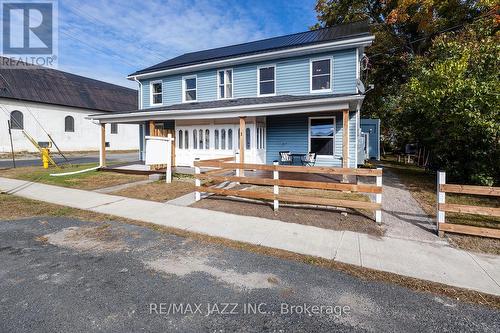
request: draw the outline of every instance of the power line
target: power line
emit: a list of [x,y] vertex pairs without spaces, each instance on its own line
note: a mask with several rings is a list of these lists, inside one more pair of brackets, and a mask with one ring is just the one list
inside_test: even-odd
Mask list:
[[[77,8],[68,4],[65,4],[66,7],[76,15],[88,20],[89,21],[97,25],[106,26],[104,27],[109,27],[109,25],[98,18],[88,13],[84,12]],[[145,45],[140,45],[141,48],[149,50],[152,54],[154,56],[160,61],[162,61],[165,59],[164,56],[151,48]]]

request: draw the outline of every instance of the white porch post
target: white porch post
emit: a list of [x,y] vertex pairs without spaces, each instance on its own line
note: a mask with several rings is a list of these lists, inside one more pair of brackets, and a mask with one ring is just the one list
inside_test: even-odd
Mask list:
[[[200,201],[201,199],[201,193],[199,192],[199,188],[201,185],[201,180],[198,178],[196,178],[195,181],[195,188],[196,186],[195,195],[195,201]],[[195,158],[195,168],[194,166],[195,171],[195,175],[199,175],[201,170],[200,171],[200,167],[196,165],[196,161],[197,162],[201,159],[199,158]]]
[[173,144],[172,146],[173,139],[171,134],[168,134],[167,136],[168,140],[167,151],[167,158],[166,177],[166,183],[171,183],[172,181],[172,154]]
[[[381,223],[382,212],[380,208],[379,210],[376,210],[376,221],[377,223]],[[382,175],[376,177],[376,186],[382,188]],[[376,203],[381,204],[382,204],[382,193],[377,193],[376,196]],[[378,168],[376,169],[382,171],[382,168]]]
[[[240,117],[240,133],[239,138],[240,142],[239,146],[240,152],[240,159],[239,163],[244,164],[245,158],[246,135],[246,117]],[[240,176],[244,178],[244,168],[240,168]]]
[[[276,170],[276,166],[278,166],[279,162],[277,161],[273,161],[274,168],[273,173],[273,178],[276,182],[274,186],[273,187],[273,194],[276,196],[280,195],[279,194],[279,186],[277,183],[277,182],[279,179],[279,172],[280,171]],[[279,207],[279,201],[276,197],[273,201],[273,207],[275,211],[277,211]]]
[[442,237],[444,236],[444,232],[440,231],[440,227],[441,223],[445,223],[445,212],[440,210],[440,204],[445,204],[446,194],[445,192],[441,192],[441,188],[440,190],[441,185],[445,184],[446,182],[446,173],[443,171],[438,171],[437,178],[437,226],[438,234],[441,238]]

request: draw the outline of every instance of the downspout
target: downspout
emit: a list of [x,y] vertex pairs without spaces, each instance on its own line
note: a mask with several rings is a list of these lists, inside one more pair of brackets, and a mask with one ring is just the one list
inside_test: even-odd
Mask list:
[[[141,160],[141,161],[145,159],[144,157],[145,141],[145,128],[144,124],[140,124],[140,125],[143,129],[139,132],[143,134],[142,135],[139,139],[141,140],[140,147],[143,147],[140,150],[139,155],[140,153],[139,160]],[[139,84],[138,96],[139,111],[143,108],[143,90],[142,92],[143,87],[142,83],[138,80],[136,76],[135,77],[134,75],[133,80]]]

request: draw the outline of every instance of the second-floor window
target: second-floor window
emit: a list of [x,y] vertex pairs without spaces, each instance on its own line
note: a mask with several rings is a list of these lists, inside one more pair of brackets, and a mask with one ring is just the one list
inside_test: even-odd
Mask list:
[[162,104],[162,82],[160,81],[153,81],[155,82],[151,82],[151,104],[154,105]]
[[184,77],[183,80],[183,101],[186,102],[195,102],[197,99],[197,77],[195,76],[191,76],[189,77]]
[[218,98],[221,99],[228,98],[232,98],[233,96],[233,77],[232,73],[233,73],[231,69],[225,69],[227,70],[222,70],[218,71]]
[[264,66],[258,68],[258,96],[275,95],[275,66]]
[[327,91],[331,91],[331,58],[327,58],[323,59],[311,60],[311,92]]

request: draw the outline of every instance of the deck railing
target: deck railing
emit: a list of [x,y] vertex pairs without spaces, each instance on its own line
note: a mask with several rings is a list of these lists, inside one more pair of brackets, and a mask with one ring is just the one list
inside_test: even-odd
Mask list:
[[[202,192],[226,196],[231,196],[252,199],[272,201],[274,209],[278,210],[281,202],[361,209],[375,211],[375,221],[381,223],[382,185],[382,169],[362,169],[304,166],[297,166],[279,165],[277,161],[272,165],[241,163],[234,162],[234,157],[207,160],[196,160],[194,164],[196,181],[196,201],[200,201]],[[289,194],[280,194],[280,187],[287,187],[311,189],[367,193],[375,195],[375,202],[367,202],[359,200],[349,200]],[[292,173],[347,176],[351,175],[377,178],[374,184],[358,184],[335,182],[283,179],[279,176],[281,172]],[[225,189],[200,185],[202,181],[206,181],[215,183],[232,182],[255,185],[273,186],[273,193],[247,190]],[[272,172],[272,177],[258,176],[245,176],[243,170],[259,170]],[[213,168],[202,173],[201,168]],[[237,171],[233,174],[232,170]],[[232,173],[227,175],[228,171]]]
[[488,196],[500,197],[500,187],[477,186],[453,184],[446,184],[446,173],[441,171],[437,176],[437,225],[439,236],[443,237],[446,232],[458,233],[495,238],[500,238],[500,229],[489,228],[450,223],[445,223],[446,212],[478,215],[487,216],[500,217],[500,208],[446,203],[446,193],[465,194]]

